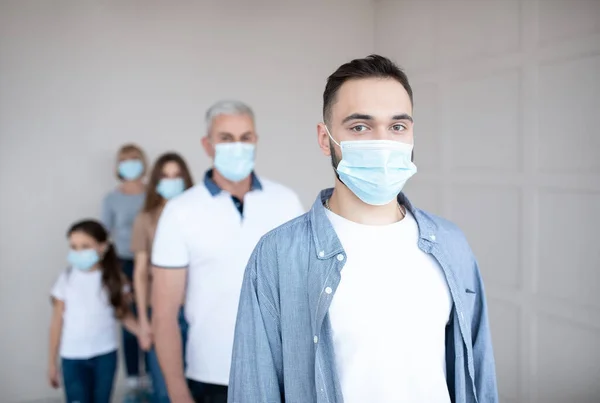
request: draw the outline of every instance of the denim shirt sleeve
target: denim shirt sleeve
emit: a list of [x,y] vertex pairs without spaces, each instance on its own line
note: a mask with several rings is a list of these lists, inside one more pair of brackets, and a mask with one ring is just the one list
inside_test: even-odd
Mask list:
[[254,251],[247,266],[241,292],[234,341],[228,396],[228,403],[278,403],[282,401],[283,385],[282,347],[279,314],[272,293],[267,290],[271,287],[262,286],[264,282],[270,283],[268,276],[260,275],[264,273],[273,273],[277,271],[275,253],[266,246],[263,238]]
[[495,361],[493,351],[490,327],[489,325],[487,304],[484,287],[480,272],[477,263],[474,263],[474,283],[476,290],[474,309],[471,321],[471,331],[475,376],[475,386],[478,402],[493,403],[498,403],[498,397],[496,376],[495,369]]

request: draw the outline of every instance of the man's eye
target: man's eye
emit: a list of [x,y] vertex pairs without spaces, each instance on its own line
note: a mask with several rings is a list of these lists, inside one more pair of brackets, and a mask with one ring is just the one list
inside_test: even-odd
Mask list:
[[392,129],[395,131],[403,131],[407,129],[405,125],[401,124],[396,124],[392,126]]
[[355,132],[362,132],[367,130],[367,127],[364,125],[357,125],[351,128],[351,130]]

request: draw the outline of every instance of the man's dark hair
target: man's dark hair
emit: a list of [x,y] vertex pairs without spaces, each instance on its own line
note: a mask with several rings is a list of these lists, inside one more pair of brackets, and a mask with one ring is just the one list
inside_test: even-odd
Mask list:
[[365,58],[353,60],[339,67],[333,74],[328,77],[326,86],[323,95],[323,118],[327,124],[331,117],[331,108],[335,101],[336,95],[339,89],[346,81],[356,79],[379,78],[385,79],[388,78],[395,79],[406,89],[412,104],[413,100],[413,93],[407,77],[403,70],[388,58],[374,54]]

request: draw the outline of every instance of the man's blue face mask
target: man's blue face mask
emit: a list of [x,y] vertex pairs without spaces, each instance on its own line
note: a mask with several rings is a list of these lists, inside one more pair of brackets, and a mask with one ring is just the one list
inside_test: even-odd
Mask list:
[[250,143],[236,142],[232,143],[220,143],[215,145],[215,152],[214,165],[221,175],[230,181],[235,182],[239,182],[249,176],[254,169],[255,149],[255,145]]
[[324,126],[331,140],[341,148],[342,158],[335,168],[340,180],[360,199],[366,204],[375,205],[386,205],[398,197],[408,179],[416,173],[417,169],[412,160],[413,145],[389,140],[361,140],[336,142],[329,131],[326,126]]

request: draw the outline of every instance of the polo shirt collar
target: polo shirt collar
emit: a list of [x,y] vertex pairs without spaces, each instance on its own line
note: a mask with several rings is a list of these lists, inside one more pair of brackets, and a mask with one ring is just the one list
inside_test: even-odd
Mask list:
[[[204,179],[204,184],[207,189],[213,197],[219,194],[222,190],[214,181],[212,178],[213,173],[213,169],[209,169],[205,174]],[[251,174],[251,191],[256,190],[262,190],[262,185],[257,176],[253,171]]]

